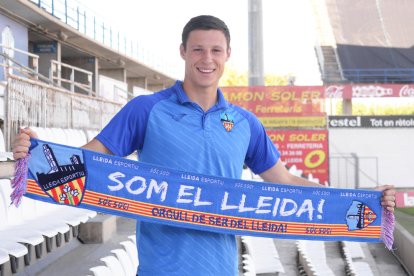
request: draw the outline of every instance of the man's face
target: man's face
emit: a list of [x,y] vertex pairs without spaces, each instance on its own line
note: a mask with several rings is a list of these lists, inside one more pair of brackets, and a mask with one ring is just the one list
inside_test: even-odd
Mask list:
[[181,55],[185,62],[185,80],[191,83],[194,87],[207,88],[214,86],[216,88],[224,70],[225,63],[230,56],[231,49],[227,45],[226,38],[222,32],[218,30],[193,30],[189,35],[185,50],[182,44],[180,50]]

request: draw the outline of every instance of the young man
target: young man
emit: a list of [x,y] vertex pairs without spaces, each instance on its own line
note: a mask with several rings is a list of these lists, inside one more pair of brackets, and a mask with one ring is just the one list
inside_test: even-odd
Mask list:
[[[301,185],[319,185],[290,174],[280,162],[280,154],[268,137],[262,125],[253,114],[227,102],[218,86],[219,80],[223,73],[225,64],[231,54],[229,30],[223,21],[213,16],[199,16],[191,19],[183,29],[180,53],[185,62],[185,76],[183,81],[177,81],[174,86],[149,96],[141,96],[130,101],[111,121],[98,136],[83,148],[125,157],[137,149],[140,161],[191,172],[234,178],[241,178],[243,163],[268,182]],[[173,227],[149,223],[137,222],[137,240],[139,255],[139,275],[238,275],[238,264],[236,240],[234,236]],[[15,140],[14,155],[16,159],[25,156],[29,145],[29,136],[36,135],[29,130],[23,130]],[[393,210],[395,198],[392,186],[383,186],[384,193],[382,204]]]

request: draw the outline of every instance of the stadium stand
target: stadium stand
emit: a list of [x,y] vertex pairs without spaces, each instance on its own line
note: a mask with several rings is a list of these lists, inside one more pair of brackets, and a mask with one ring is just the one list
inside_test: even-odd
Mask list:
[[352,260],[363,259],[365,258],[365,255],[362,248],[360,243],[356,242],[343,241],[342,243],[341,241],[342,248],[345,256],[349,256]]
[[278,252],[272,239],[268,238],[258,237],[242,236],[241,239],[245,249],[245,251],[243,254],[243,267],[247,274],[254,273],[259,274],[263,274],[270,273],[275,274],[284,273],[285,271],[280,261]]
[[[118,248],[111,250],[112,255],[106,256],[100,259],[105,265],[103,266],[101,265],[90,268],[90,271],[92,271],[94,276],[115,275],[125,276],[136,275],[138,264],[138,255],[137,248],[135,242],[135,236],[130,236],[128,240],[120,242],[119,245],[123,248]],[[109,272],[111,274],[105,274]]]
[[325,247],[325,243],[322,241],[316,241],[299,240],[297,243],[297,247],[299,254],[299,262],[303,267],[307,275],[313,276],[322,275],[335,275],[327,263]]
[[[410,12],[414,6],[413,1],[390,2],[364,1],[362,5],[351,5],[346,1],[326,0],[326,7],[329,13],[329,23],[324,25],[331,25],[333,34],[335,39],[336,57],[342,69],[343,81],[358,83],[414,83],[414,53],[412,45],[413,29],[411,28],[413,21]],[[331,83],[337,81],[326,76],[324,80]],[[330,59],[326,55],[325,60]]]
[[139,263],[138,258],[138,254],[136,244],[134,243],[130,240],[126,241],[124,241],[120,243],[123,247],[124,249],[127,253],[130,259],[133,266],[134,267],[138,267]]
[[100,260],[104,262],[106,267],[108,267],[111,272],[112,276],[113,275],[117,274],[121,276],[121,271],[123,271],[122,265],[120,261],[114,256],[107,256],[100,259]]
[[108,267],[104,266],[96,266],[98,267],[93,267],[90,269],[93,273],[93,276],[112,276],[111,271]]
[[[19,207],[17,208],[11,204],[10,193],[12,192],[10,179],[0,179],[0,226],[0,269],[1,275],[8,275],[21,272],[28,266],[32,264],[57,248],[70,241],[72,237],[76,237],[78,233],[78,228],[81,223],[85,223],[91,218],[95,216],[97,212],[41,202],[28,198],[23,198]],[[82,144],[86,143],[86,133],[78,130],[48,129],[36,127],[35,130],[38,134],[40,139],[50,141],[70,143],[74,146],[78,146]],[[3,135],[0,129],[0,152],[4,153],[5,149]]]
[[346,263],[346,274],[352,276],[362,275],[366,276],[374,275],[373,271],[368,263],[364,261],[365,255],[361,246],[361,243],[344,241],[345,242],[341,242],[343,253]]

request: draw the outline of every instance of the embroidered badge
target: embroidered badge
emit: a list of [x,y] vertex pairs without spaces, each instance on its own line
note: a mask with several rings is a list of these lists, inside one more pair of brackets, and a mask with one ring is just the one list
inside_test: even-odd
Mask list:
[[68,158],[71,164],[59,165],[58,161],[51,147],[47,144],[43,144],[43,153],[51,169],[47,173],[41,172],[42,173],[37,172],[37,177],[40,185],[45,192],[57,202],[63,204],[76,206],[80,204],[85,188],[85,182],[86,172],[80,156],[83,152],[79,151],[79,155],[74,154]]
[[228,133],[229,132],[232,130],[232,129],[234,125],[233,116],[230,114],[226,113],[222,112],[224,113],[221,113],[221,122]]
[[354,200],[348,210],[346,215],[346,219],[348,227],[348,230],[352,231],[353,230],[360,230],[367,227],[369,225],[374,222],[377,216],[368,206],[359,201]]

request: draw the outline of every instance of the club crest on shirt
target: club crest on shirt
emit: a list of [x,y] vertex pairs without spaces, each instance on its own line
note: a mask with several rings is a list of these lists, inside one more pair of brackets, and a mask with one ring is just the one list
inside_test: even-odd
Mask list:
[[81,151],[79,150],[79,154],[72,154],[68,160],[69,164],[60,165],[53,151],[52,147],[48,144],[43,144],[43,152],[48,163],[51,169],[46,172],[36,172],[40,186],[55,202],[63,204],[76,206],[80,204],[85,190],[86,171],[81,158]]
[[223,112],[220,117],[222,125],[223,125],[227,132],[230,132],[232,129],[234,125],[233,116],[230,114]]
[[352,231],[355,230],[360,230],[366,227],[375,221],[375,220],[377,216],[368,206],[363,203],[359,201],[354,200],[348,210],[346,215],[346,219],[348,227],[348,230]]

